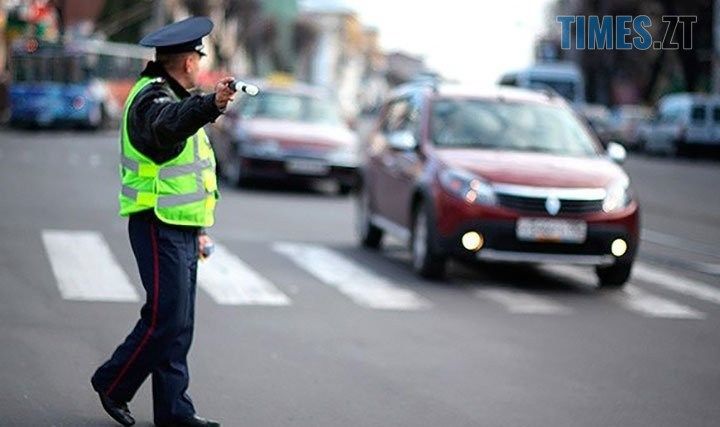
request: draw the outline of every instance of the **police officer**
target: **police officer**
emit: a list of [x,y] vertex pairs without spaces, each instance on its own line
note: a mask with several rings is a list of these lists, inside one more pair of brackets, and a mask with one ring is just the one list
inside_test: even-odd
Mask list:
[[129,426],[135,423],[127,405],[147,377],[152,375],[154,421],[157,426],[219,426],[219,423],[198,417],[187,391],[189,380],[187,357],[193,334],[197,258],[211,242],[203,230],[214,223],[213,212],[218,197],[214,154],[202,126],[217,119],[233,98],[234,92],[230,87],[231,78],[223,79],[216,84],[214,93],[203,96],[190,94],[187,90],[196,86],[200,59],[204,56],[201,39],[212,31],[213,23],[206,17],[193,17],[165,27],[143,38],[140,44],[156,48],[156,61],[150,61],[127,98],[121,129],[121,167],[120,216],[129,216],[129,237],[147,297],[139,320],[130,334],[93,376],[91,382],[106,412],[122,425]]

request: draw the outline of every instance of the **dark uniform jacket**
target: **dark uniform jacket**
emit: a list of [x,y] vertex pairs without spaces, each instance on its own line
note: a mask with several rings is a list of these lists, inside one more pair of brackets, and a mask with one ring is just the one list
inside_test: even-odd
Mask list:
[[[206,124],[214,121],[221,113],[215,103],[215,94],[192,95],[165,71],[161,65],[151,61],[140,75],[158,79],[140,91],[134,99],[129,109],[127,127],[131,143],[137,150],[159,164],[163,163],[177,156],[185,148],[186,140]],[[133,215],[155,216],[151,209]]]
[[215,120],[221,113],[215,104],[215,95],[192,95],[165,71],[161,65],[151,61],[140,75],[158,79],[144,89],[135,97],[130,107],[127,126],[131,143],[135,148],[158,164],[163,163],[175,157],[183,150],[187,138],[196,133],[199,128]]

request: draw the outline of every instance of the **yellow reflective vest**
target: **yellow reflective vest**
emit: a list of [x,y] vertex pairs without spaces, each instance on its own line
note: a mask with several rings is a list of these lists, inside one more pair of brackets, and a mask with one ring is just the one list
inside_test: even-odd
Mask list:
[[177,225],[208,227],[214,224],[214,209],[219,196],[215,171],[215,156],[203,127],[187,139],[183,150],[174,158],[159,165],[133,147],[127,128],[129,109],[134,99],[140,91],[156,80],[149,77],[143,77],[133,86],[125,105],[121,133],[121,164],[120,168],[122,187],[119,197],[120,205],[119,216],[127,216],[136,212],[153,209],[157,217],[164,222]]

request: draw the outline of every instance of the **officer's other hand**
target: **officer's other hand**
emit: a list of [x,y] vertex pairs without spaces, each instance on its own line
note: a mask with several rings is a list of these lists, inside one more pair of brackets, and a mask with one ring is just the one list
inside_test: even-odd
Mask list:
[[235,92],[229,88],[229,84],[235,79],[232,77],[226,77],[217,82],[215,86],[215,103],[218,109],[222,111],[226,108],[228,103],[234,99]]
[[202,259],[209,257],[210,255],[209,251],[206,250],[207,247],[214,245],[213,240],[206,234],[200,234],[198,237],[198,241],[199,257]]

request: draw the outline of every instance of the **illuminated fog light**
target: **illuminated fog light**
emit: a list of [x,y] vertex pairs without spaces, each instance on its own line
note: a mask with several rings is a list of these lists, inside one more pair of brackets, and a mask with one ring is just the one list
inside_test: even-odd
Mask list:
[[475,201],[477,198],[477,194],[475,191],[471,190],[470,190],[466,193],[465,198],[466,202],[471,203],[475,202]]
[[614,256],[619,257],[625,254],[627,250],[627,243],[622,239],[617,239],[612,242],[611,249],[611,251]]
[[477,251],[483,246],[484,242],[482,235],[474,231],[465,233],[462,237],[462,244],[465,249],[472,251]]

